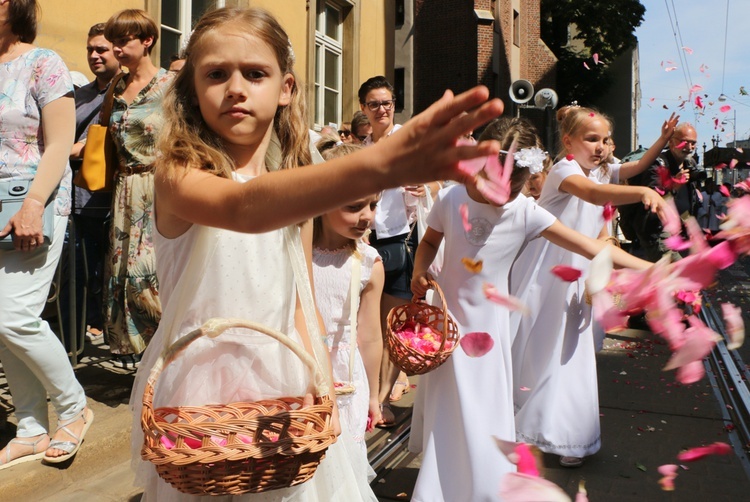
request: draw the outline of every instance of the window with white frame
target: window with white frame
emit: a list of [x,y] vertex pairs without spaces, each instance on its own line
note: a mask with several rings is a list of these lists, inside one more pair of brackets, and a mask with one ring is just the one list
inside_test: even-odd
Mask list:
[[342,61],[343,23],[344,13],[334,2],[319,1],[316,20],[315,43],[315,88],[314,121],[317,126],[321,127],[331,123],[341,124],[342,97]]
[[211,9],[225,6],[225,0],[161,0],[160,59],[161,66],[168,67],[172,57],[178,54],[182,43],[190,33],[197,20],[207,11]]

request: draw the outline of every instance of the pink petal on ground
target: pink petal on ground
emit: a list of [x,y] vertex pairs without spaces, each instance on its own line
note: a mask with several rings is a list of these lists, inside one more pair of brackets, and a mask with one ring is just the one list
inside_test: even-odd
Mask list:
[[557,485],[543,478],[512,472],[504,475],[501,481],[500,490],[500,496],[503,501],[508,502],[525,502],[534,501],[557,502],[570,502],[568,495]]
[[730,195],[729,191],[726,186],[722,184],[722,185],[719,186],[719,189],[720,193],[726,197],[730,197]]
[[677,477],[678,471],[677,472],[678,466],[675,464],[666,464],[658,467],[657,471],[664,476],[659,480],[662,490],[667,491],[674,491],[674,479]]
[[693,448],[683,452],[679,453],[677,457],[680,462],[691,462],[699,460],[711,455],[728,455],[732,453],[732,449],[728,444],[721,442],[717,442],[707,446]]
[[528,308],[516,298],[512,296],[499,293],[497,289],[492,284],[485,282],[483,285],[483,292],[486,298],[491,301],[512,311],[519,311],[525,314],[528,313]]
[[556,276],[562,280],[568,282],[573,282],[579,279],[582,275],[582,270],[568,266],[562,265],[558,265],[551,268],[551,272]]
[[469,217],[468,208],[468,204],[461,204],[459,207],[459,211],[461,218],[464,230],[468,233],[472,231],[472,226],[469,222],[468,215]]
[[611,221],[614,216],[616,209],[610,202],[607,202],[603,207],[603,217],[605,222],[607,222]]
[[488,333],[482,332],[472,332],[464,335],[460,340],[460,345],[464,352],[470,357],[481,357],[491,350],[494,345],[494,341]]
[[573,154],[569,154],[565,156],[566,160],[570,161],[574,160],[575,156]]
[[675,66],[669,66],[671,67],[667,67],[663,70],[666,72],[670,72],[675,70],[678,68]]
[[584,68],[587,68],[585,69],[590,70],[590,68],[588,64],[584,61],[583,64]]
[[689,47],[685,46],[681,47],[681,48],[686,54],[691,55],[693,54],[693,50]]
[[741,309],[730,303],[723,303],[721,306],[729,340],[727,347],[728,350],[734,350],[742,346],[745,336],[744,321],[742,315]]
[[598,53],[594,53],[592,56],[592,58],[595,64],[600,64],[599,57]]
[[[729,168],[735,168],[739,161],[737,160],[739,159],[733,159],[730,161]],[[725,196],[729,197],[729,193]],[[722,187],[724,186],[723,184]]]
[[725,105],[720,107],[720,112],[725,113],[726,113],[732,109],[733,108],[729,105]]

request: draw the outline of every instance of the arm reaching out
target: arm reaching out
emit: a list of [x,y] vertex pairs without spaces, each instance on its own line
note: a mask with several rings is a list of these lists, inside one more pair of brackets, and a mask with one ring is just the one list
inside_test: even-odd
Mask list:
[[621,165],[620,172],[620,178],[624,180],[628,179],[641,173],[653,165],[661,151],[665,148],[668,142],[671,138],[678,123],[680,116],[672,113],[662,126],[660,136],[641,158],[637,161],[627,162]]
[[435,258],[439,247],[445,235],[428,226],[427,229],[417,249],[412,280],[411,285],[411,289],[415,296],[422,297],[426,294],[428,286],[427,281],[434,278],[427,271]]

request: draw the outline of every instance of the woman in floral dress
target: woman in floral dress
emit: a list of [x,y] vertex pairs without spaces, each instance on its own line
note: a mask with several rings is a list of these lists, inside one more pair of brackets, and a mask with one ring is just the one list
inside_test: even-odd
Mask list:
[[128,75],[116,82],[115,95],[110,122],[110,128],[118,154],[119,166],[114,186],[110,245],[105,274],[105,329],[111,352],[118,355],[121,363],[126,366],[135,366],[158,325],[161,315],[152,239],[153,205],[153,163],[156,155],[155,142],[162,123],[162,99],[172,76],[167,71],[156,67],[149,56],[158,38],[158,27],[143,10],[129,9],[111,16],[105,27],[105,37],[112,42],[115,55],[122,66],[128,70]]

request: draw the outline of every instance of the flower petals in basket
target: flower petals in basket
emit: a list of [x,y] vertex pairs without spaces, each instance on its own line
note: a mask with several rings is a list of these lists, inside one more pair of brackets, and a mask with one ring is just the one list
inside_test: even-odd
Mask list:
[[424,374],[440,366],[452,353],[458,345],[458,328],[448,313],[443,294],[436,282],[429,280],[429,287],[437,292],[442,304],[442,308],[435,307],[415,298],[410,303],[393,308],[388,315],[387,322],[386,343],[391,361],[408,375]]
[[[144,392],[141,422],[144,433],[144,444],[141,451],[142,459],[153,463],[159,476],[182,493],[198,495],[236,495],[262,492],[296,485],[305,482],[313,476],[327,449],[336,439],[331,423],[333,403],[328,396],[328,387],[323,374],[315,359],[300,346],[283,334],[259,324],[236,319],[213,319],[174,343],[154,366]],[[177,357],[190,343],[204,335],[214,337],[228,328],[247,328],[270,336],[288,347],[313,371],[316,395],[312,406],[303,407],[303,396],[226,404],[199,406],[153,407],[154,388],[162,369]]]

